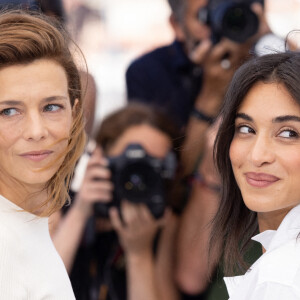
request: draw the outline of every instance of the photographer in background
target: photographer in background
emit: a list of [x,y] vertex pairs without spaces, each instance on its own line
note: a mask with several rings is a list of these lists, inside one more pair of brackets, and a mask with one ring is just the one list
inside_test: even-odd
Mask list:
[[197,162],[203,150],[205,132],[214,119],[218,112],[227,86],[234,72],[238,66],[250,57],[250,51],[254,52],[254,45],[259,38],[270,31],[264,19],[263,12],[263,0],[168,0],[171,9],[170,22],[176,38],[172,44],[156,49],[136,59],[128,68],[126,74],[127,93],[129,101],[137,101],[157,105],[167,113],[178,125],[180,129],[179,136],[185,135],[185,139],[182,155],[186,175],[190,174],[196,167]]
[[184,139],[181,155],[181,161],[183,168],[183,174],[187,179],[190,194],[180,219],[176,249],[177,253],[177,259],[174,273],[178,284],[186,299],[193,295],[195,299],[203,299],[202,293],[206,290],[215,271],[215,266],[208,263],[208,249],[210,229],[209,225],[219,205],[218,180],[210,154],[210,129],[222,103],[227,86],[238,66],[255,54],[255,44],[263,36],[270,32],[264,17],[263,1],[257,0],[169,0],[171,11],[170,22],[175,32],[175,40],[172,44],[157,49],[140,57],[129,66],[126,75],[128,98],[134,100],[147,103],[154,103],[166,111],[177,123],[182,130],[177,134],[182,135]]
[[[104,119],[95,138],[98,147],[93,151],[88,162],[82,184],[71,205],[63,217],[53,235],[53,240],[69,271],[76,299],[117,299],[124,300],[128,294],[128,300],[143,299],[177,300],[178,295],[173,281],[172,272],[174,236],[177,230],[177,216],[170,211],[176,208],[169,194],[173,183],[170,175],[176,168],[172,151],[178,147],[175,143],[176,129],[168,119],[158,111],[146,105],[133,103],[119,110]],[[153,185],[153,181],[162,180],[166,177],[170,178],[160,190],[160,183]],[[161,201],[157,201],[157,196],[163,196],[164,204],[168,207],[164,213],[161,209]],[[105,217],[108,210],[110,214],[110,220]],[[121,196],[124,191],[127,196]]]

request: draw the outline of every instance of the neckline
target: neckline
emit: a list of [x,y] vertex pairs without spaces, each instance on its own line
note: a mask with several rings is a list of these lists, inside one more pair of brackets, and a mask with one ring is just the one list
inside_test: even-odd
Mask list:
[[25,210],[14,203],[2,195],[0,193],[0,212],[2,212],[8,214],[8,213],[13,217],[23,222],[28,222],[35,221],[34,223],[36,223],[36,221],[40,222],[47,222],[48,224],[48,217],[41,217]]

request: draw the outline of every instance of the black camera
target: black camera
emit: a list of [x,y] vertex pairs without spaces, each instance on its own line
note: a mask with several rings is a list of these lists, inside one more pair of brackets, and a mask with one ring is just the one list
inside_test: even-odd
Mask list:
[[203,23],[208,25],[212,31],[212,40],[214,44],[218,43],[223,36],[237,43],[243,43],[257,32],[259,27],[259,20],[256,14],[251,9],[251,5],[255,2],[261,3],[263,5],[263,0],[211,0],[206,7],[200,9],[198,15],[198,19]]
[[96,203],[94,207],[95,213],[98,216],[107,217],[109,208],[112,206],[120,207],[120,204],[123,199],[136,203],[145,203],[148,207],[155,218],[160,218],[164,212],[166,204],[166,183],[174,177],[176,166],[176,160],[175,155],[172,151],[163,159],[157,158],[149,155],[141,145],[137,144],[130,144],[120,156],[109,158],[109,166],[112,173],[112,180],[114,187],[113,200],[108,204]]

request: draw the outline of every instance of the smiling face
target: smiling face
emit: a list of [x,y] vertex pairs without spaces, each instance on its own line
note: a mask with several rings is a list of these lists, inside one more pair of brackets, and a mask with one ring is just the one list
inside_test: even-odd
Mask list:
[[264,214],[272,212],[276,212],[280,222],[289,210],[300,203],[300,107],[298,103],[292,98],[283,85],[274,83],[267,84],[261,83],[257,83],[248,93],[237,112],[235,124],[235,133],[230,148],[230,158],[234,174],[246,206],[251,210]]
[[64,158],[58,159],[66,148],[72,124],[72,110],[69,97],[66,73],[60,65],[51,60],[41,59],[25,65],[17,65],[6,67],[0,70],[0,189],[0,193],[7,197],[14,198],[14,190],[24,186],[30,192],[43,188],[45,183],[55,174]]

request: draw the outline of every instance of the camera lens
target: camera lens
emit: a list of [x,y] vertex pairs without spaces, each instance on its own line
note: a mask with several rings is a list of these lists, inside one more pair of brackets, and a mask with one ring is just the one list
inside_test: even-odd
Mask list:
[[[212,39],[216,44],[223,36],[235,42],[242,43],[257,32],[259,26],[259,22],[258,18],[255,13],[251,10],[250,6],[244,3],[237,3],[230,1],[220,3],[209,8],[207,12],[207,24],[211,27],[212,31]],[[199,12],[199,19],[202,20],[204,13]]]
[[132,163],[127,165],[122,171],[119,178],[120,178],[119,184],[120,190],[120,196],[134,202],[141,202],[148,198],[151,191],[157,187],[159,180],[159,176],[158,175],[149,164],[142,162]]
[[234,41],[242,43],[246,41],[249,37],[256,33],[258,29],[258,18],[247,6],[243,5],[239,5],[235,4],[237,5],[232,5],[232,7],[228,8],[223,18],[223,35]]

